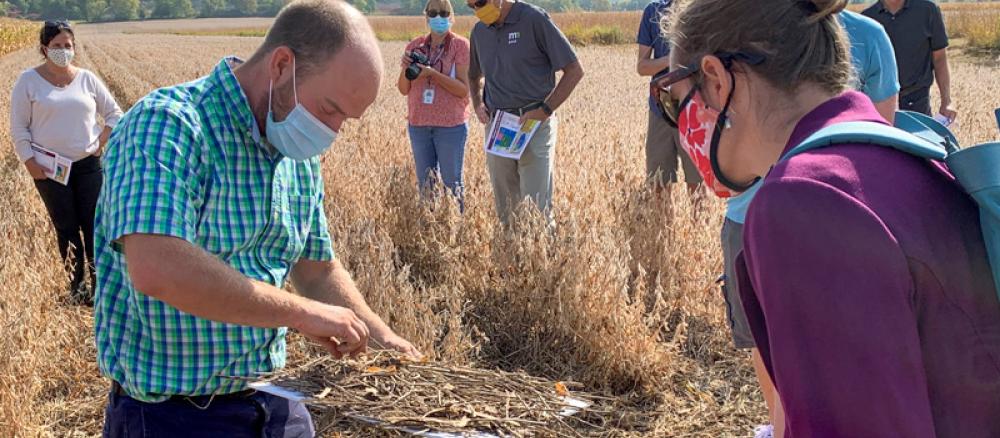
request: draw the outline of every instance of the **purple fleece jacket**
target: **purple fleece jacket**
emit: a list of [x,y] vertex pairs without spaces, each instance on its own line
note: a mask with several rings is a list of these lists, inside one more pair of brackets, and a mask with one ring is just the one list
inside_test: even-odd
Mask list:
[[[755,339],[785,407],[789,438],[842,437],[1000,437],[1000,308],[981,234],[977,207],[943,167],[886,147],[866,145],[836,145],[801,154],[774,166],[749,209],[745,229],[745,249],[740,263],[743,304]],[[798,122],[785,151],[829,124],[846,121],[884,121],[866,96],[850,91],[819,106]]]

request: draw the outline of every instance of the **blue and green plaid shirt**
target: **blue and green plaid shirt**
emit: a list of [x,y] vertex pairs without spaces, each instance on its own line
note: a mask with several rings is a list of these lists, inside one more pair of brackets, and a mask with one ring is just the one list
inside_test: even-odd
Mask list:
[[323,185],[318,157],[300,163],[280,156],[262,141],[246,97],[230,68],[240,61],[227,57],[205,78],[152,92],[133,107],[115,128],[104,157],[105,180],[97,211],[95,241],[98,282],[95,310],[96,339],[100,372],[121,384],[130,397],[149,402],[161,401],[172,395],[203,395],[235,392],[245,388],[245,382],[219,376],[249,377],[285,366],[285,329],[265,329],[215,322],[195,317],[137,291],[131,283],[118,239],[131,234],[157,234],[183,239],[219,258],[247,277],[282,287],[290,270],[299,259],[330,260],[334,257],[323,206]]

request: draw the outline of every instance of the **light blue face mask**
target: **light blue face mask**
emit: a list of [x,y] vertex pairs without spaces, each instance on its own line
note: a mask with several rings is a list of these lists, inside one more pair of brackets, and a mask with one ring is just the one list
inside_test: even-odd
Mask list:
[[334,143],[337,133],[319,120],[300,104],[297,97],[297,87],[295,81],[295,62],[293,58],[293,91],[295,99],[295,107],[282,122],[274,122],[271,100],[273,89],[273,79],[269,86],[269,109],[266,124],[266,137],[268,142],[283,155],[294,160],[303,161],[321,154]]
[[451,26],[451,22],[448,18],[439,16],[437,17],[433,17],[428,19],[429,26],[432,32],[439,34],[443,34],[449,31]]

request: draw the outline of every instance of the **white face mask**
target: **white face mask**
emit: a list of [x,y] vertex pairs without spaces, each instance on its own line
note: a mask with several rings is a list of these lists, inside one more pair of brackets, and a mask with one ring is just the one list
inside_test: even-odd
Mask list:
[[56,65],[60,67],[67,67],[71,63],[73,59],[75,54],[73,49],[53,49],[49,48],[51,49],[47,49],[47,55],[48,59],[52,61]]

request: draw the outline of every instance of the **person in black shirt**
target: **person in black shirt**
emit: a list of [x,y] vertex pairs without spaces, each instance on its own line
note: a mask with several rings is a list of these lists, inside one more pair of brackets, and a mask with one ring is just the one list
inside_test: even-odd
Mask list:
[[899,96],[900,109],[920,112],[932,116],[930,101],[930,87],[936,80],[940,92],[941,102],[938,112],[950,121],[954,121],[957,116],[950,93],[950,74],[947,56],[948,38],[940,8],[930,0],[879,0],[862,13],[883,25],[893,44],[899,72],[900,91]]

